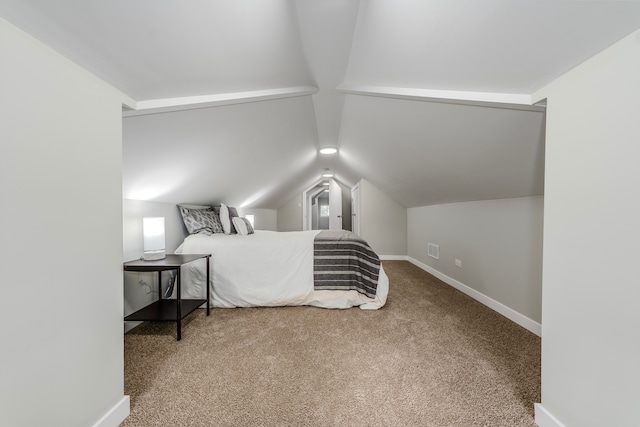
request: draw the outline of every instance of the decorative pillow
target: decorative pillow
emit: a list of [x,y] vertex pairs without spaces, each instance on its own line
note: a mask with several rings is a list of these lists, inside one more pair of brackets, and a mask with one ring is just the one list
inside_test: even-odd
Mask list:
[[208,235],[216,233],[223,233],[222,225],[221,225],[219,217],[212,209],[199,209],[187,208],[183,206],[179,206],[180,211],[186,228],[189,234],[203,233]]
[[229,218],[228,208],[223,202],[220,207],[219,214],[220,220],[223,230],[224,234],[230,234],[231,224],[231,222]]
[[229,217],[229,207],[223,203],[220,206],[220,224],[222,224],[222,231],[224,231],[224,234],[231,234],[231,230],[233,227],[232,223],[231,225],[231,220]]
[[200,205],[188,204],[180,203],[176,206],[183,207],[189,209],[211,210],[213,210],[214,209],[210,206],[206,205]]
[[243,235],[253,234],[254,230],[251,224],[246,218],[240,217],[234,217],[232,221],[238,233],[238,234]]
[[238,232],[237,231],[234,224],[233,223],[233,218],[239,217],[238,213],[236,208],[232,207],[228,207],[229,213],[230,222],[231,226],[231,234],[235,234]]
[[220,220],[225,234],[229,235],[230,234],[237,234],[237,231],[233,223],[233,218],[239,216],[236,208],[230,207],[222,203],[219,209]]

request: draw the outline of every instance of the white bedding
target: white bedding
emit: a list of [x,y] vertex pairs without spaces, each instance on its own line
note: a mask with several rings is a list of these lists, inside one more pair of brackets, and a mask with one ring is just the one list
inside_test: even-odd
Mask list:
[[[386,303],[389,281],[381,265],[376,297],[369,298],[355,291],[315,291],[313,284],[313,248],[314,238],[319,231],[286,232],[258,231],[249,235],[226,235],[218,233],[209,236],[200,234],[189,235],[174,253],[179,254],[211,254],[210,270],[211,278],[211,304],[216,307],[234,307],[308,305],[326,308],[345,308],[358,306],[362,309],[378,309]],[[205,298],[206,292],[205,260],[199,260],[183,266],[181,285],[183,298]]]

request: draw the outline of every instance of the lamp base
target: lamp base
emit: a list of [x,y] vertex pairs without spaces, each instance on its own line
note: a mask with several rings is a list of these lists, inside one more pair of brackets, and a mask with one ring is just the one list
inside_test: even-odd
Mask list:
[[158,260],[166,258],[165,251],[166,250],[154,250],[152,251],[144,251],[143,254],[142,259],[146,261]]

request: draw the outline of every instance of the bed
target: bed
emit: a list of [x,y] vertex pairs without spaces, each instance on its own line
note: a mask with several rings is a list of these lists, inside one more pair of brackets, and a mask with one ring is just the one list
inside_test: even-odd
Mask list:
[[[325,308],[341,308],[358,307],[367,311],[382,308],[386,302],[389,286],[389,280],[378,258],[368,245],[354,234],[346,231],[332,232],[318,230],[293,232],[254,231],[248,234],[204,233],[198,232],[189,235],[174,253],[181,254],[211,254],[210,271],[211,304],[215,307],[233,308],[238,307],[308,305]],[[205,262],[201,260],[182,266],[182,298],[205,298],[206,290]],[[362,248],[355,252],[370,252],[377,260],[377,269],[373,270],[368,259],[353,260],[357,257],[353,251],[341,250],[345,246]],[[345,271],[345,267],[336,265],[336,254],[340,254],[338,264],[359,264],[358,271]]]

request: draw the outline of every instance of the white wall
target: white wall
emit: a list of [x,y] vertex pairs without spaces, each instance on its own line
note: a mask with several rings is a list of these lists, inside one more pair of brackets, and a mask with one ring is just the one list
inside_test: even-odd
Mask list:
[[542,407],[567,426],[593,427],[600,426],[630,427],[640,425],[640,287],[638,277],[640,254],[640,173],[638,162],[640,156],[640,30],[550,84],[534,96],[534,102],[545,97],[548,101],[547,120],[544,230],[542,337]]
[[407,255],[407,209],[379,190],[369,182],[363,179],[360,182],[360,236],[367,241],[374,251],[380,255]]
[[0,190],[2,202],[0,226],[2,246],[2,296],[0,300],[0,315],[3,326],[0,333],[3,349],[0,354],[0,426],[37,426],[84,427],[94,425],[111,410],[115,411],[101,426],[116,426],[129,412],[129,401],[124,395],[122,269],[122,182],[121,107],[124,97],[104,83],[0,18],[0,115],[3,119],[0,128]]
[[128,261],[136,259],[142,255],[143,249],[142,217],[165,217],[165,229],[166,253],[174,253],[175,249],[179,246],[188,234],[183,224],[179,210],[175,204],[169,203],[143,201],[123,199],[123,261]]
[[277,214],[277,231],[303,231],[302,194],[300,194],[278,209]]
[[[324,217],[320,215],[320,211],[323,206],[329,205],[329,198],[317,198],[317,204],[313,205],[313,209],[317,211],[318,220],[317,221],[317,229],[324,230],[328,230],[329,228],[330,216],[324,216]],[[317,212],[312,212],[315,213]]]
[[277,216],[278,218],[278,211],[274,209],[261,209],[241,208],[237,208],[238,212],[240,216],[254,215],[254,230],[260,230],[277,231],[278,223]]
[[[502,304],[537,323],[541,322],[543,208],[543,196],[435,205],[408,209],[408,255],[445,275]],[[438,260],[427,256],[427,242],[439,245],[440,256]],[[462,261],[462,269],[454,265],[455,259]]]

